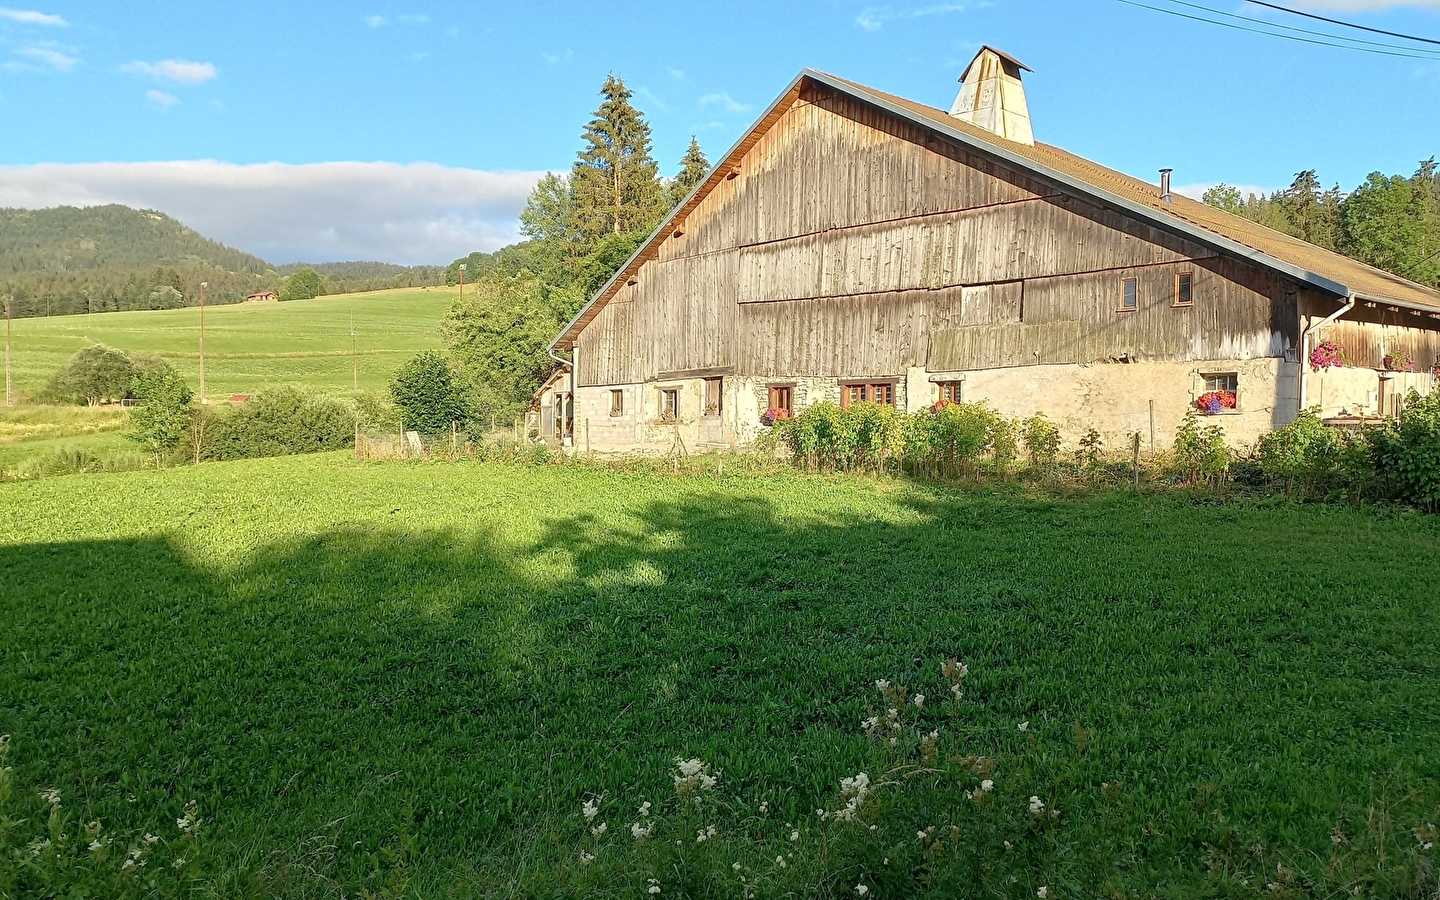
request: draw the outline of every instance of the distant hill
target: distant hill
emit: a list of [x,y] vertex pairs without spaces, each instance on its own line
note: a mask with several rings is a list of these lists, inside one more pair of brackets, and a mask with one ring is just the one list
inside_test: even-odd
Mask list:
[[230,271],[261,275],[274,268],[260,258],[209,239],[163,213],[115,205],[82,208],[64,207],[37,210],[21,209],[0,209],[0,274],[72,272],[102,269],[133,269],[157,266],[213,266]]
[[[161,309],[198,304],[203,281],[208,304],[237,303],[253,292],[283,289],[284,277],[305,265],[297,263],[277,268],[258,257],[209,239],[161,212],[111,205],[82,208],[0,209],[0,296],[11,297],[13,314],[18,317],[56,315],[136,309]],[[323,277],[322,294],[443,284],[444,267],[428,266],[409,267],[377,262],[342,262],[310,265]]]

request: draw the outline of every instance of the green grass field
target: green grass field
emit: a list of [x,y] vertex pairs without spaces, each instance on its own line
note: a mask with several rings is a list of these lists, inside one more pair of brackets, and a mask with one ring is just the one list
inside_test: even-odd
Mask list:
[[[328,296],[305,301],[217,306],[206,308],[206,387],[208,396],[222,400],[233,393],[249,393],[268,385],[294,383],[334,392],[349,392],[352,387],[351,327],[353,322],[359,387],[366,390],[382,390],[403,358],[417,351],[440,348],[439,321],[456,296],[454,289],[436,287]],[[32,393],[41,389],[78,349],[98,341],[127,351],[157,352],[178,368],[198,391],[199,309],[175,310],[114,312],[84,316],[18,319],[14,323],[14,373],[16,389]]]
[[[1020,828],[974,853],[1011,862],[1017,882],[997,880],[985,895],[1073,897],[1309,896],[1308,880],[1287,881],[1275,872],[1325,873],[1343,853],[1377,865],[1418,853],[1411,829],[1440,815],[1440,519],[1333,507],[1212,500],[1192,495],[1039,497],[843,477],[643,477],[569,466],[359,463],[342,454],[0,484],[0,731],[13,735],[10,761],[21,784],[55,788],[83,819],[170,836],[186,800],[199,802],[211,855],[239,871],[297,860],[302,883],[242,878],[220,893],[352,894],[402,884],[405,896],[645,896],[645,871],[577,882],[581,799],[602,791],[616,854],[632,846],[626,809],[672,794],[673,757],[697,755],[722,769],[719,832],[780,835],[796,822],[800,848],[817,839],[816,808],[834,806],[839,779],[875,764],[859,725],[882,677],[925,690],[944,738],[997,761],[997,805],[1018,810],[1036,793],[1064,814],[1050,831]],[[778,875],[761,896],[843,896],[865,878],[879,896],[920,895],[915,822],[885,821],[841,867]],[[946,708],[938,662],[955,655],[972,667],[965,704]],[[709,879],[679,893],[739,897],[736,884]],[[1355,883],[1364,895],[1433,897],[1373,883]],[[1102,800],[1100,782],[1124,784],[1121,800]],[[1385,847],[1361,840],[1384,825]],[[665,897],[684,874],[664,871]]]

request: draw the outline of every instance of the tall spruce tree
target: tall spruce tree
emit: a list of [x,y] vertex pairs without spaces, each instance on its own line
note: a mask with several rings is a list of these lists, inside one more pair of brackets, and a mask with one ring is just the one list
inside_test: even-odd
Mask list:
[[688,148],[680,163],[681,169],[671,184],[672,198],[672,206],[685,198],[709,173],[711,166],[696,138],[693,134]]
[[650,231],[665,212],[667,196],[659,177],[658,165],[652,157],[650,128],[640,111],[630,103],[633,93],[613,74],[608,76],[601,90],[603,101],[582,135],[585,145],[572,169],[570,181],[574,202],[571,231],[586,250],[604,235]]

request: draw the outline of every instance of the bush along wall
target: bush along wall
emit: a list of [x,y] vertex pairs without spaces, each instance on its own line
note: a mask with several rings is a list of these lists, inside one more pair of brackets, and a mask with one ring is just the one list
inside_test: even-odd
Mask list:
[[1299,499],[1400,502],[1440,512],[1440,391],[1423,397],[1412,391],[1399,418],[1354,431],[1323,426],[1315,410],[1306,410],[1293,423],[1264,436],[1251,452],[1237,453],[1227,446],[1222,428],[1190,412],[1178,427],[1170,451],[1145,456],[1136,472],[1137,434],[1124,447],[1108,448],[1093,429],[1078,440],[1062,461],[1060,429],[1041,413],[1024,420],[1006,418],[984,403],[943,403],[907,415],[886,404],[858,403],[843,408],[829,402],[812,405],[793,418],[776,420],[760,448],[786,449],[794,465],[806,471],[891,473],[940,478],[1009,477],[1018,473],[1040,478],[1066,477],[1086,483],[1140,480],[1153,484],[1204,485],[1281,492]]

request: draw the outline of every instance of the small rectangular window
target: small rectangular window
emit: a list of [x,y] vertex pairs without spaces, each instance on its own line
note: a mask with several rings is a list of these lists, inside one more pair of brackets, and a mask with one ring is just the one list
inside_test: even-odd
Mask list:
[[959,381],[947,381],[939,383],[940,391],[940,402],[957,404],[962,402],[963,386],[963,382]]
[[1193,274],[1188,272],[1176,274],[1176,283],[1174,305],[1179,306],[1190,306],[1193,301]]
[[1196,407],[1201,413],[1216,414],[1238,410],[1238,373],[1208,373],[1203,375],[1204,391],[1196,400]]
[[1138,309],[1138,279],[1134,278],[1126,278],[1122,280],[1122,301],[1120,307],[1121,311],[1130,311]]
[[878,383],[841,384],[841,407],[847,407],[854,403],[863,402],[873,402],[879,404],[895,404],[895,385],[892,381]]
[[661,393],[661,421],[672,422],[677,420],[679,416],[679,389],[663,389]]
[[616,417],[624,415],[624,401],[623,390],[617,389],[610,390],[610,416]]
[[768,410],[772,411],[783,412],[786,417],[793,415],[793,387],[788,385],[769,386]]
[[705,400],[703,414],[710,417],[718,416],[722,413],[723,399],[723,378],[705,378]]

